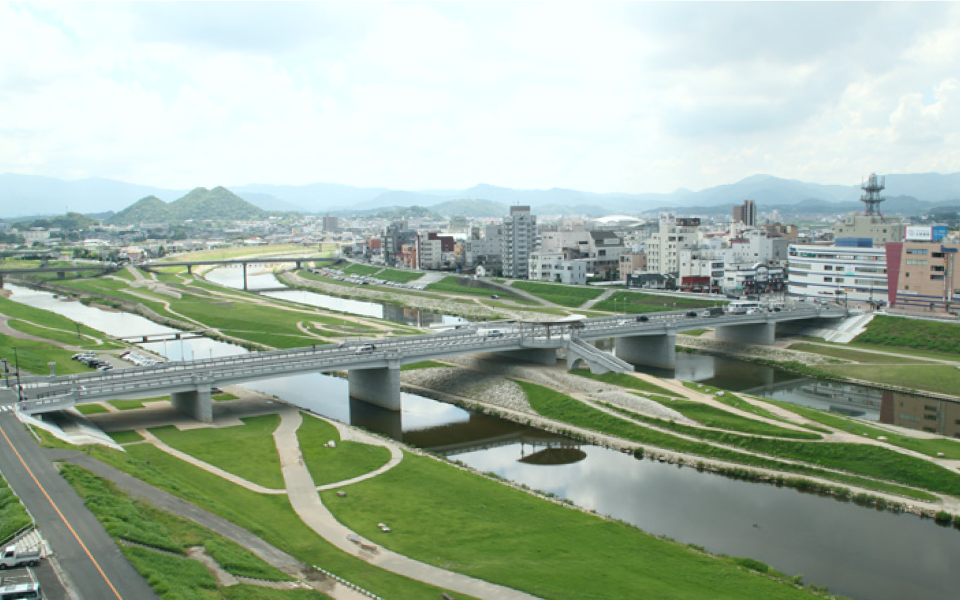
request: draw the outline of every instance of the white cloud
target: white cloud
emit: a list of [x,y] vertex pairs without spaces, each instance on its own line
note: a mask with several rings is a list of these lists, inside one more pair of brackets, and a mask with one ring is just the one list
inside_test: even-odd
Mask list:
[[0,4],[0,171],[67,177],[100,176],[169,187],[324,182],[411,189],[467,187],[480,182],[527,188],[569,187],[593,191],[664,191],[724,184],[758,172],[827,183],[850,183],[866,172],[960,171],[960,114],[955,59],[960,50],[960,7],[950,3],[224,3],[164,3]]

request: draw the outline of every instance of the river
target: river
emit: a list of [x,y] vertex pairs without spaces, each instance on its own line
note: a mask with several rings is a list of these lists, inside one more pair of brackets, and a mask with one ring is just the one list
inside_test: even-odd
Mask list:
[[[649,532],[704,547],[711,552],[756,558],[788,574],[804,574],[804,580],[857,600],[953,600],[960,585],[960,575],[951,562],[960,552],[960,533],[912,515],[878,511],[770,485],[745,482],[649,460],[636,460],[630,455],[590,445],[583,445],[525,427],[411,394],[403,394],[403,410],[397,414],[349,398],[346,380],[317,374],[290,377],[252,383],[250,387],[332,418],[382,432],[411,444],[441,452],[472,467],[568,499],[579,505],[633,524]],[[13,299],[59,313],[110,334],[150,333],[168,330],[139,317],[102,310],[56,299],[51,295],[10,285]],[[232,355],[245,350],[213,340],[196,339],[173,343],[148,345],[150,350],[174,358]],[[720,362],[721,372],[736,367],[735,363]]]

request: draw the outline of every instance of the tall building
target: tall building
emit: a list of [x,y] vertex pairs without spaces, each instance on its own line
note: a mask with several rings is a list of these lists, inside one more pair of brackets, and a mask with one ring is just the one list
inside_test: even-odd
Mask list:
[[651,235],[646,242],[647,256],[647,272],[663,274],[678,273],[680,269],[679,251],[698,248],[699,236],[700,218],[676,218],[674,213],[662,212],[659,217],[659,230]]
[[327,214],[323,217],[322,222],[322,230],[326,233],[338,232],[339,228],[338,217]]
[[741,223],[751,227],[756,226],[756,206],[754,201],[748,199],[740,206],[733,206],[733,221]]
[[529,206],[511,206],[510,211],[510,216],[504,217],[501,229],[501,249],[503,276],[514,278],[526,278],[528,274],[528,262],[530,254],[538,248],[539,242],[535,216],[531,214]]

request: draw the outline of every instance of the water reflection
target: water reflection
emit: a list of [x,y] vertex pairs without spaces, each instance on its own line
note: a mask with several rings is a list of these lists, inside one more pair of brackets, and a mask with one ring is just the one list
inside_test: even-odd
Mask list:
[[945,529],[911,515],[898,515],[875,511],[774,486],[738,481],[688,468],[680,468],[589,445],[581,447],[587,458],[568,465],[546,466],[524,462],[520,443],[479,451],[454,454],[449,456],[476,468],[570,500],[583,507],[635,524],[645,531],[700,545],[714,552],[753,557],[789,574],[805,574],[806,581],[828,586],[832,592],[862,600],[945,600],[955,598],[956,586],[960,585],[960,572],[950,568],[951,555],[960,549],[960,537],[955,530]]

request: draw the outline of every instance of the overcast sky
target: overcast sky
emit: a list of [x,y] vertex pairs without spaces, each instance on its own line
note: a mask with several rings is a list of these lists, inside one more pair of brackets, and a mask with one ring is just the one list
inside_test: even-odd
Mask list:
[[260,183],[297,184],[319,182],[413,190],[466,188],[481,183],[528,189],[563,187],[595,192],[667,192],[682,187],[697,190],[761,173],[819,183],[856,184],[868,173],[960,172],[960,3],[781,3],[509,3],[113,3],[0,3],[0,171],[72,179],[100,177],[172,188]]

